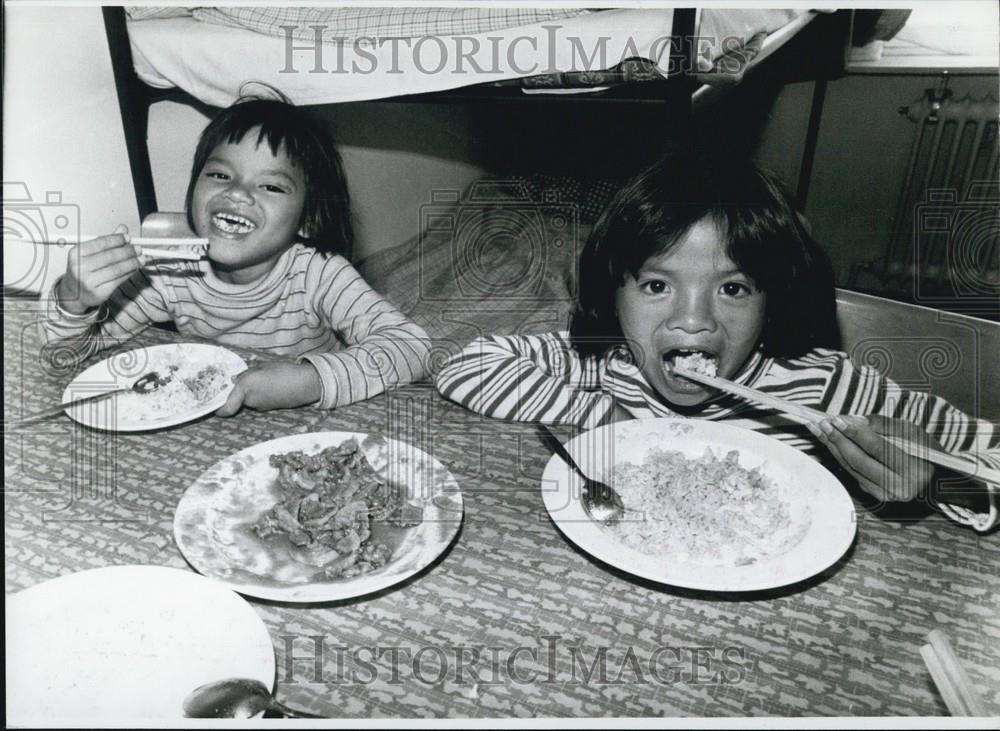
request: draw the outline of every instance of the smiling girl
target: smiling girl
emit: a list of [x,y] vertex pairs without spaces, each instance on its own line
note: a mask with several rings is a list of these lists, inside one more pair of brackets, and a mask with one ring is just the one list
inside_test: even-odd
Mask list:
[[[984,464],[1000,465],[1000,440],[989,422],[971,419],[934,395],[905,391],[870,367],[855,367],[838,346],[833,279],[828,263],[778,184],[749,163],[678,155],[651,168],[620,190],[595,226],[580,258],[577,305],[569,332],[477,339],[450,360],[436,376],[440,393],[470,409],[497,418],[592,428],[623,418],[686,417],[721,421],[759,431],[822,459],[831,455],[865,490],[881,500],[911,500],[926,494],[934,476],[934,466],[896,450],[882,436],[889,433],[964,452]],[[809,426],[787,415],[699,385],[672,372],[677,361],[697,361],[719,376],[828,413],[830,418]],[[989,491],[987,512],[978,514],[958,506],[942,506],[951,517],[984,530],[998,522],[994,496]]]
[[180,334],[287,356],[242,373],[219,415],[230,416],[244,406],[260,410],[311,405],[329,409],[374,396],[387,388],[422,378],[428,345],[425,333],[370,288],[347,260],[353,241],[347,185],[341,160],[324,125],[304,111],[279,100],[252,99],[238,102],[220,113],[203,131],[197,147],[185,203],[189,224],[197,235],[208,239],[207,260],[151,263],[139,257],[122,226],[113,234],[82,243],[70,255],[66,274],[56,283],[41,329],[48,343],[82,358],[128,339],[152,323],[174,322]]

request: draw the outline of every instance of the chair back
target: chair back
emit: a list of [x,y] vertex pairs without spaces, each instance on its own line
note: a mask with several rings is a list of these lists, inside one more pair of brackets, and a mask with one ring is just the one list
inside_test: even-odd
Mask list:
[[857,365],[871,365],[906,389],[928,392],[941,397],[968,414],[1000,422],[1000,323],[845,290],[837,289],[837,314],[842,336],[843,348]]

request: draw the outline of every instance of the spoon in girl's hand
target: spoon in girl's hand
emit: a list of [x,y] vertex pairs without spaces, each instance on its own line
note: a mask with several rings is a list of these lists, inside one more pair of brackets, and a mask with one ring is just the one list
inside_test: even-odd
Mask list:
[[195,689],[184,699],[183,708],[185,716],[191,718],[253,718],[263,711],[269,710],[290,718],[324,718],[321,716],[291,709],[275,699],[262,682],[254,679],[242,678],[231,678],[208,683]]

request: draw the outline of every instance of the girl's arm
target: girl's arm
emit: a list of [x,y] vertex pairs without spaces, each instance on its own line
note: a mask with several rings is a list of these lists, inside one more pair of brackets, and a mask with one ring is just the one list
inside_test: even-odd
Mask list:
[[321,394],[317,407],[334,408],[370,398],[390,388],[419,380],[426,375],[430,342],[424,330],[406,317],[370,287],[350,264],[340,256],[332,256],[325,259],[316,256],[307,279],[315,312],[341,339],[347,347],[340,351],[302,356],[317,370],[321,385]]
[[104,303],[82,314],[73,314],[59,298],[65,295],[62,279],[58,280],[48,294],[44,316],[40,323],[40,329],[45,344],[42,351],[43,357],[58,361],[61,365],[75,364],[98,352],[119,345],[133,337],[153,323],[170,321],[172,317],[163,296],[153,285],[146,273],[141,269],[135,271]]
[[441,394],[469,409],[492,417],[510,420],[570,425],[590,428],[618,418],[612,397],[601,390],[598,359],[581,360],[572,348],[567,333],[551,333],[542,335],[514,336],[490,336],[478,338],[449,360],[437,376],[436,385]]
[[[906,456],[884,442],[880,435],[897,433],[927,442],[929,446],[967,457],[984,466],[1000,469],[1000,433],[992,422],[970,417],[943,399],[926,393],[906,390],[871,367],[856,368],[845,358],[841,365],[836,392],[846,395],[838,411],[850,418],[833,419],[818,436],[848,469],[856,473],[862,483],[871,483],[880,490],[886,480],[898,479],[904,498],[912,499],[944,474],[929,463]],[[998,524],[998,486],[978,482],[975,490],[986,508],[979,512],[949,501],[943,491],[932,496],[945,514],[957,521],[985,531]]]

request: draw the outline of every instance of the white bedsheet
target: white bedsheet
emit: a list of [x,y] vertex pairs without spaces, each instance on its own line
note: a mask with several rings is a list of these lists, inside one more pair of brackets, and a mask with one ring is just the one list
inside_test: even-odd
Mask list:
[[611,68],[632,55],[647,58],[666,71],[669,58],[672,10],[624,10],[592,13],[540,25],[517,27],[481,35],[410,39],[387,39],[375,48],[350,44],[313,46],[232,27],[204,23],[185,18],[128,22],[135,68],[142,81],[159,88],[179,87],[207,104],[223,107],[235,101],[244,82],[262,82],[279,89],[296,105],[358,101],[438,91],[476,84],[560,71]]
[[[136,72],[145,83],[158,88],[180,88],[208,105],[227,106],[237,98],[246,83],[260,82],[280,90],[295,104],[317,104],[368,100],[431,92],[555,72],[592,71],[614,67],[627,58],[640,57],[653,62],[662,74],[668,75],[673,11],[669,9],[616,9],[481,34],[440,37],[383,39],[379,44],[314,44],[255,33],[245,29],[182,18],[129,21],[128,26]],[[807,11],[790,10],[702,11],[698,36],[715,39],[707,45],[710,54],[723,53],[723,38],[736,33],[748,37],[755,32],[774,30]]]

